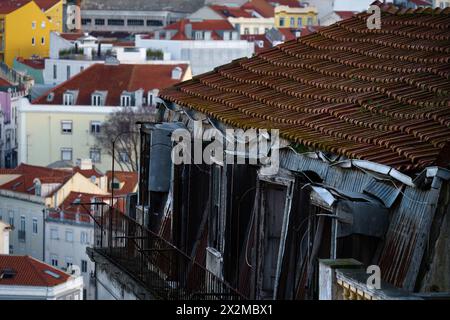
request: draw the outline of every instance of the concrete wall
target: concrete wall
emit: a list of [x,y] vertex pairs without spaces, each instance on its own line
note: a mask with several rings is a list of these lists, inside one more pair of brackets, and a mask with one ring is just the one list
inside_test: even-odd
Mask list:
[[[14,221],[13,225],[14,229],[10,234],[9,242],[12,247],[11,254],[22,255],[29,255],[42,261],[44,257],[44,215],[43,211],[45,207],[42,197],[40,203],[38,202],[39,198],[35,197],[34,201],[30,201],[12,198],[8,196],[7,197],[3,191],[0,195],[0,214],[3,222],[11,224],[10,217],[12,217]],[[25,241],[19,240],[19,232],[21,225],[21,219],[22,215],[25,219]],[[37,223],[37,233],[33,233],[33,219],[35,219]]]
[[136,47],[140,47],[161,50],[166,53],[170,53],[170,60],[176,60],[189,61],[191,65],[193,76],[210,71],[216,67],[230,62],[235,59],[252,56],[254,52],[254,44],[243,40],[217,41],[211,40],[187,41],[165,40],[143,39],[139,34],[136,38]]
[[[58,85],[68,80],[67,68],[70,67],[70,78],[78,74],[82,71],[86,69],[90,66],[94,64],[99,63],[103,64],[104,61],[83,60],[63,59],[45,59],[45,68],[43,74],[44,79],[44,83],[50,85]],[[54,72],[54,66],[56,66],[56,79]]]
[[9,224],[6,223],[1,220],[0,221],[0,254],[5,254],[5,255],[9,254],[9,238],[10,228]]
[[[94,238],[94,224],[79,223],[68,221],[51,219],[47,218],[45,228],[45,262],[52,265],[52,259],[55,258],[58,260],[58,265],[53,267],[63,268],[67,268],[67,262],[70,262],[79,267],[83,278],[84,288],[86,291],[85,299],[90,300],[95,300],[95,282],[91,279],[91,275],[94,271],[94,264],[89,258],[86,253],[86,246],[93,246]],[[66,231],[71,231],[73,234],[73,242],[67,242],[65,238]],[[81,243],[81,233],[84,232],[88,234],[88,243]],[[59,236],[59,239],[51,239],[51,230],[56,230]],[[82,265],[82,261],[86,261],[87,265],[87,269],[85,273],[81,269]]]
[[97,300],[138,300],[138,298],[131,292],[124,289],[119,283],[114,281],[110,278],[106,272],[98,270],[96,274],[97,294]]

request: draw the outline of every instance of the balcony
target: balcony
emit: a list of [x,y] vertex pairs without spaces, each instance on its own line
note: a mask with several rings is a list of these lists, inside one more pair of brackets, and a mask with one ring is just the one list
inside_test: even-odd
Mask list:
[[88,253],[95,262],[100,259],[107,262],[125,274],[141,287],[148,291],[153,299],[166,300],[237,300],[245,298],[226,283],[170,243],[121,212],[108,206],[101,206],[101,210],[97,210],[95,233],[95,245],[93,249],[88,249]]

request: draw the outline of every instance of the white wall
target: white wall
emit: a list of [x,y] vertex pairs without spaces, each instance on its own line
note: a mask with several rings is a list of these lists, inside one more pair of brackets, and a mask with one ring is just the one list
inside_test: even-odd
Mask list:
[[[70,66],[70,78],[76,75],[82,71],[82,68],[86,69],[90,66],[97,63],[104,63],[104,61],[82,60],[76,60],[54,59],[45,59],[45,68],[43,74],[44,79],[44,83],[50,85],[58,85],[63,82],[68,80],[67,75],[67,67]],[[56,64],[56,79],[54,76],[54,67]]]
[[0,254],[3,254],[8,255],[9,253],[9,231],[10,233],[9,225],[6,223],[0,220]]
[[[84,289],[86,289],[86,300],[95,300],[95,286],[93,281],[91,281],[91,272],[94,273],[94,264],[89,258],[86,253],[86,247],[90,247],[93,246],[94,238],[94,224],[79,223],[63,221],[59,221],[47,218],[45,228],[45,262],[51,265],[53,256],[56,256],[59,265],[54,267],[63,268],[67,267],[66,263],[71,259],[72,263],[81,269],[83,260],[87,262],[87,271],[80,274],[83,276]],[[70,230],[73,235],[73,242],[66,242],[66,231]],[[81,243],[81,233],[85,231],[88,235],[88,243]],[[57,230],[59,239],[51,239],[51,229]]]
[[[12,254],[19,255],[29,255],[39,260],[43,260],[44,254],[44,224],[43,213],[42,211],[45,207],[43,198],[41,203],[37,202],[38,197],[34,197],[35,202],[11,198],[2,190],[0,193],[0,215],[5,223],[10,224],[9,220],[10,214],[14,219],[14,229],[10,233],[10,237],[9,241],[12,246]],[[19,235],[21,216],[25,216],[25,241],[19,240]],[[33,218],[37,219],[37,233],[33,233]]]
[[218,66],[229,63],[233,60],[244,57],[251,57],[254,52],[254,44],[250,42],[242,40],[218,41],[211,40],[211,41],[202,40],[196,41],[157,40],[151,39],[143,39],[138,34],[136,37],[136,47],[140,47],[161,50],[170,54],[172,60],[178,60],[189,61],[191,65],[193,76],[210,71]]
[[146,62],[147,58],[146,55],[146,48],[132,48],[116,47],[115,49],[117,57],[117,59],[121,62],[128,62],[139,63]]
[[69,41],[61,37],[58,33],[54,32],[50,32],[50,57],[51,59],[55,59],[59,58],[59,52],[64,49],[69,49],[74,47],[74,45]]

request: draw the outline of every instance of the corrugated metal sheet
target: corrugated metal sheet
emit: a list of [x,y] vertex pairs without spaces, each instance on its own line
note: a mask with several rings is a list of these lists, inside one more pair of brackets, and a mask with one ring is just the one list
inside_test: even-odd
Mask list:
[[386,182],[375,180],[377,179],[373,179],[364,187],[364,192],[369,194],[373,196],[382,201],[387,208],[391,208],[395,201],[401,193],[401,189],[393,185],[393,183]]

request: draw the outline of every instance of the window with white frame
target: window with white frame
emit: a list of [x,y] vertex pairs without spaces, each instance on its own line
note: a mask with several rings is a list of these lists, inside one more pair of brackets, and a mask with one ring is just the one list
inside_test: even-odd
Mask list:
[[66,161],[72,161],[73,153],[72,148],[61,148],[61,160]]
[[65,234],[65,241],[68,242],[72,243],[73,241],[73,230],[69,229],[66,229]]
[[201,31],[196,31],[195,34],[195,40],[202,40],[203,38],[203,32]]
[[291,27],[295,27],[295,18],[293,17],[291,18],[290,19],[290,25]]
[[94,106],[102,106],[103,104],[102,100],[102,96],[98,94],[92,94],[91,99],[91,105]]
[[53,240],[59,240],[58,229],[56,228],[51,228],[50,231],[50,239]]
[[46,26],[46,23],[47,22],[43,21],[41,23],[41,27],[43,30]]
[[284,27],[285,25],[285,18],[284,17],[280,17],[279,19],[279,23],[280,27]]
[[72,134],[73,128],[73,122],[69,120],[65,120],[61,121],[61,130],[62,134]]
[[74,105],[74,95],[71,93],[64,93],[63,96],[63,105]]
[[45,37],[41,37],[41,45],[45,45]]
[[67,65],[66,70],[67,76],[67,80],[69,80],[71,76],[71,66],[69,65]]
[[38,232],[38,222],[37,218],[33,218],[32,223],[32,230],[33,234],[37,234]]
[[83,244],[89,244],[89,236],[88,232],[82,231],[80,234],[80,243]]
[[303,21],[301,17],[300,16],[297,20],[297,25],[298,27],[302,27],[303,23]]
[[32,29],[36,29],[36,21],[32,21]]
[[101,122],[99,121],[91,121],[90,126],[90,133],[94,135],[96,135],[100,133],[101,129]]
[[35,37],[32,37],[31,42],[32,46],[35,46]]
[[119,152],[119,158],[121,162],[126,163],[130,163],[130,160],[128,152],[126,150],[122,150],[120,151]]
[[313,25],[313,18],[312,17],[308,17],[307,21],[307,25],[309,26]]
[[53,66],[53,79],[57,79],[57,66],[55,63]]
[[122,107],[127,107],[131,106],[131,96],[129,95],[121,95],[121,99],[120,104]]
[[101,161],[101,149],[97,148],[91,148],[90,151],[90,159],[91,159],[93,163],[100,163]]

